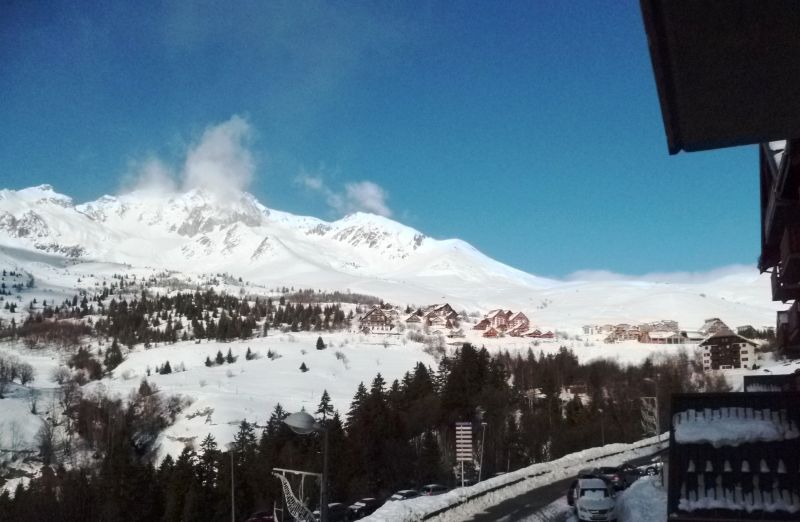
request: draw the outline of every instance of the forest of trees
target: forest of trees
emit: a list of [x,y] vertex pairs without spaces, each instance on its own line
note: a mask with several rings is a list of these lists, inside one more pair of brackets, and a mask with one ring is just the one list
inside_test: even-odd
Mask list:
[[348,317],[338,304],[294,303],[281,296],[276,302],[271,298],[257,297],[250,299],[212,291],[179,292],[172,295],[151,297],[144,291],[136,298],[116,296],[107,289],[90,300],[87,296],[76,296],[62,303],[31,303],[30,312],[19,326],[14,319],[5,324],[0,324],[0,337],[20,338],[31,348],[52,344],[65,348],[78,347],[81,337],[92,334],[100,337],[116,339],[120,344],[130,347],[141,342],[147,348],[153,343],[173,343],[179,341],[207,339],[222,341],[249,338],[258,333],[267,334],[270,329],[286,329],[290,331],[330,331],[348,327],[353,316]]
[[[370,383],[358,385],[347,413],[335,412],[325,391],[314,414],[330,431],[330,501],[347,501],[366,496],[385,497],[396,490],[436,482],[455,485],[454,422],[487,422],[483,478],[600,444],[599,422],[605,423],[605,443],[634,441],[644,437],[640,421],[640,397],[656,392],[646,377],[657,383],[663,425],[668,425],[668,399],[670,392],[723,390],[724,382],[704,378],[687,354],[625,368],[610,360],[580,364],[574,353],[563,347],[556,354],[492,355],[467,343],[440,362],[436,370],[420,363],[401,379],[388,384],[379,373]],[[161,398],[145,380],[136,395],[125,403],[104,398],[70,398],[68,407],[72,424],[96,457],[94,466],[61,466],[66,449],[47,446],[46,465],[40,477],[0,498],[0,521],[46,520],[54,512],[63,521],[221,521],[230,519],[231,453],[234,468],[237,520],[243,520],[253,511],[270,508],[282,499],[278,481],[269,472],[275,467],[321,471],[321,437],[295,435],[281,421],[289,414],[279,404],[262,427],[243,420],[231,448],[224,451],[212,437],[201,438],[177,457],[154,462],[156,435],[173,419],[180,405]],[[306,484],[306,495],[313,508],[318,498],[317,486]],[[579,388],[585,391],[565,401],[561,396],[564,387]]]

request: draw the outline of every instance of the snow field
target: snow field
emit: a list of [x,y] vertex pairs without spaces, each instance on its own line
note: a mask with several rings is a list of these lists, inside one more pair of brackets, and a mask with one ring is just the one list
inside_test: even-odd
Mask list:
[[[328,391],[334,406],[342,416],[346,413],[359,383],[363,381],[367,387],[379,371],[389,386],[394,379],[399,379],[419,361],[435,369],[436,361],[422,350],[423,345],[391,336],[364,335],[341,332],[321,335],[328,348],[316,351],[315,345],[320,333],[300,332],[289,334],[276,334],[244,341],[195,343],[190,341],[144,349],[141,345],[126,354],[126,359],[113,373],[113,377],[87,384],[84,391],[102,391],[125,397],[138,387],[143,378],[156,385],[165,396],[180,395],[193,401],[161,435],[159,456],[178,455],[187,442],[198,444],[207,433],[213,435],[221,447],[231,441],[243,419],[263,427],[278,402],[287,411],[296,411],[302,408],[314,414],[324,389]],[[207,356],[214,359],[218,350],[225,356],[229,349],[237,359],[235,363],[209,367],[204,364]],[[156,368],[168,360],[174,373],[163,375],[156,373]],[[254,360],[244,360],[248,347],[259,356]],[[278,355],[271,359],[266,356],[269,349]],[[303,374],[299,368],[304,362],[309,370]]]

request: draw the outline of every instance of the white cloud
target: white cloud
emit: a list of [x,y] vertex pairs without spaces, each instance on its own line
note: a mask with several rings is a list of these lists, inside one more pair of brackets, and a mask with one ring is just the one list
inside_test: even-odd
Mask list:
[[728,277],[748,277],[759,278],[759,271],[752,266],[746,265],[730,265],[703,272],[657,272],[640,275],[626,275],[603,270],[583,270],[572,273],[564,278],[568,281],[631,281],[685,284],[701,284],[716,281]]
[[386,202],[387,194],[385,190],[375,183],[370,181],[362,181],[354,183],[347,183],[345,186],[345,199],[347,207],[357,210],[362,210],[387,217],[391,217],[392,213]]
[[171,193],[175,191],[177,187],[174,174],[166,164],[156,157],[151,157],[143,161],[132,162],[129,166],[129,172],[123,179],[123,192],[137,191],[162,193],[164,192]]
[[225,195],[246,190],[253,180],[255,171],[255,162],[252,154],[248,147],[252,134],[252,129],[249,123],[238,115],[234,115],[231,119],[218,125],[207,128],[198,143],[188,151],[182,175],[183,188],[187,190],[194,189],[203,189],[219,195]]
[[151,157],[145,160],[131,163],[129,174],[124,177],[121,191],[174,192],[179,188],[184,191],[199,189],[206,191],[223,199],[246,190],[254,180],[256,163],[249,147],[253,132],[251,125],[242,116],[234,115],[229,120],[206,128],[198,141],[187,148],[183,165],[178,169],[174,169],[156,157]]
[[313,175],[302,170],[294,181],[309,191],[321,194],[325,199],[328,206],[337,213],[344,214],[360,211],[368,212],[387,217],[392,217],[392,211],[387,204],[388,194],[382,187],[371,181],[347,182],[341,190],[335,190],[329,187],[320,175]]

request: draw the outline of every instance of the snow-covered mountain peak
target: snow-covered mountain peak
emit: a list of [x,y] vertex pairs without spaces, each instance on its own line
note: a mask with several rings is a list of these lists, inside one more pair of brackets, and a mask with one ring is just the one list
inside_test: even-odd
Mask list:
[[73,206],[72,199],[65,195],[57,193],[51,185],[47,184],[30,187],[18,190],[0,190],[0,199],[6,199],[15,200],[21,203],[35,204],[38,203],[50,203],[65,207]]

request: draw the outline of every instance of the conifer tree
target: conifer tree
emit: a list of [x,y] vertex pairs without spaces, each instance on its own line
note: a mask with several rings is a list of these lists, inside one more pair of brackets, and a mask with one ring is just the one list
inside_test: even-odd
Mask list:
[[300,367],[300,371],[304,373],[308,371],[309,371],[309,369],[306,365],[305,362],[303,362]]
[[236,357],[234,357],[230,348],[229,349],[226,356],[225,357],[225,362],[229,364],[233,363],[236,361]]
[[172,373],[172,370],[169,361],[166,361],[164,365],[160,368],[159,373],[160,374],[168,374]]
[[216,355],[215,360],[216,365],[220,365],[224,364],[225,360],[225,359],[220,349]]
[[205,365],[206,367],[210,367],[214,365],[213,361],[212,361],[208,355],[205,361]]
[[123,356],[120,349],[118,344],[116,338],[115,338],[112,343],[111,347],[107,350],[105,355],[104,364],[106,367],[107,371],[113,371],[123,360]]
[[316,342],[316,349],[318,350],[322,350],[326,349],[326,346],[321,336],[319,336]]
[[327,420],[327,418],[333,415],[334,409],[331,403],[329,393],[324,389],[316,414],[320,415],[323,423]]

